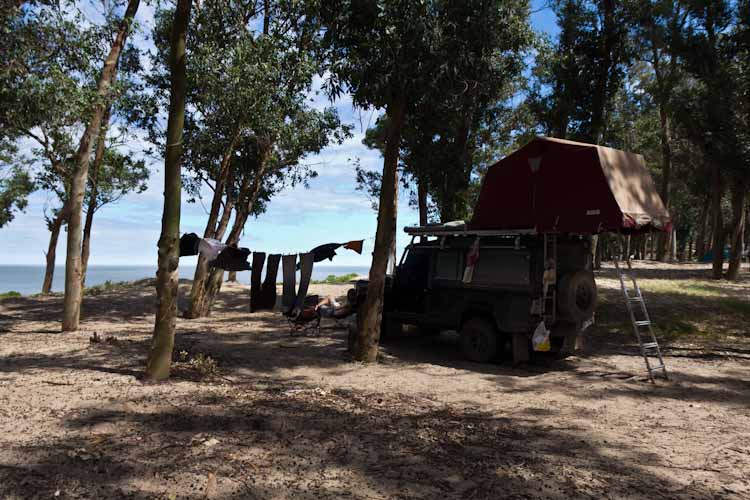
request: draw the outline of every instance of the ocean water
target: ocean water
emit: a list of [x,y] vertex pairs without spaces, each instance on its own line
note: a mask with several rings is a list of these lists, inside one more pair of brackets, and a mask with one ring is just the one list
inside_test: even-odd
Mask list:
[[[11,291],[16,291],[24,295],[39,293],[44,279],[44,266],[0,266],[0,293]],[[90,266],[87,273],[86,286],[94,286],[109,281],[114,282],[131,281],[155,277],[156,266]],[[337,276],[354,273],[366,276],[370,268],[359,266],[340,266],[321,265],[313,267],[313,280],[322,280],[331,275]],[[56,292],[64,292],[64,279],[65,271],[64,266],[58,266],[55,270],[52,289]],[[179,271],[180,279],[192,279],[196,266],[180,266]],[[250,271],[238,272],[238,281],[245,284],[250,284]],[[281,281],[281,268],[276,280]]]

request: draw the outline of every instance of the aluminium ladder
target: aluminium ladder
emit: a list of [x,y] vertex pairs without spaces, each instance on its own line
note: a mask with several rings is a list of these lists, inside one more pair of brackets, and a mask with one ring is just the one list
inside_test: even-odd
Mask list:
[[[640,347],[641,353],[644,358],[650,382],[655,383],[654,374],[660,371],[664,378],[668,380],[666,368],[659,345],[655,336],[643,295],[634,276],[630,258],[626,256],[625,261],[627,265],[627,270],[622,269],[616,256],[614,262],[618,275],[624,300],[627,308],[633,330]],[[632,290],[636,293],[633,295],[628,294],[628,287],[626,283],[629,279],[632,283]],[[652,362],[658,360],[658,364],[652,366]],[[647,340],[644,342],[644,335]],[[634,308],[634,304],[639,305]]]

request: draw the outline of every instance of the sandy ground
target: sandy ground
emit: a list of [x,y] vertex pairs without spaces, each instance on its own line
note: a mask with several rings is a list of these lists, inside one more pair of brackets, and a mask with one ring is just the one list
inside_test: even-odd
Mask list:
[[[665,345],[671,380],[650,384],[644,377],[643,362],[622,323],[614,274],[606,269],[599,277],[602,322],[589,334],[585,350],[566,360],[538,359],[526,367],[475,364],[461,360],[455,334],[447,331],[436,337],[408,337],[383,345],[382,362],[372,365],[353,364],[346,355],[346,327],[326,321],[321,336],[290,337],[284,319],[276,312],[248,313],[248,288],[228,284],[211,318],[178,321],[177,351],[184,351],[183,360],[208,355],[218,363],[219,375],[202,377],[190,362],[178,362],[172,381],[155,386],[139,382],[153,324],[154,290],[147,281],[86,299],[81,332],[58,334],[61,297],[7,299],[0,303],[0,499],[51,498],[236,498],[259,499],[384,498],[423,499],[750,499],[750,336],[746,328],[750,318],[728,319],[708,307],[705,298],[657,293],[647,296],[656,309],[678,310],[683,320],[719,325],[722,335],[673,339]],[[709,271],[699,266],[641,265],[641,273],[650,280],[703,280]],[[750,300],[750,286],[705,282],[740,300]],[[315,286],[313,293],[344,295],[346,286]]]

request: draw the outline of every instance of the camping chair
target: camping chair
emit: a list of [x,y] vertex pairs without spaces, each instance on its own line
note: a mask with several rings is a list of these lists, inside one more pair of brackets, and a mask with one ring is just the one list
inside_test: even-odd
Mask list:
[[301,309],[297,310],[293,308],[289,311],[284,313],[288,323],[290,336],[301,335],[307,333],[312,333],[319,337],[321,333],[321,316],[319,310],[315,310],[314,307],[318,303],[319,299],[318,295],[310,295],[305,298]]

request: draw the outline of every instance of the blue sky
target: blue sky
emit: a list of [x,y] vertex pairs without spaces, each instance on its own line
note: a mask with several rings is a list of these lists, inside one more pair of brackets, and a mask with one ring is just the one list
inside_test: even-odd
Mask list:
[[[369,150],[361,144],[366,128],[374,123],[379,113],[354,109],[347,98],[334,103],[343,121],[354,125],[354,136],[342,145],[330,147],[319,154],[308,158],[305,163],[314,164],[319,176],[312,180],[309,189],[299,187],[285,191],[272,200],[266,213],[246,224],[241,244],[255,250],[277,253],[303,252],[321,243],[365,239],[363,255],[346,250],[341,251],[332,264],[340,266],[369,266],[376,227],[376,215],[367,196],[356,189],[352,160],[358,158],[363,168],[382,169],[382,159],[378,152]],[[97,214],[94,222],[90,265],[155,265],[162,213],[163,165],[162,161],[147,159],[151,173],[146,193],[126,196],[115,205],[105,206]],[[7,265],[44,265],[49,236],[43,216],[45,207],[55,203],[54,196],[44,192],[36,192],[31,196],[27,209],[0,231],[4,243],[0,247],[0,263]],[[202,233],[207,214],[201,204],[182,203],[181,231]],[[402,231],[403,226],[417,224],[417,211],[408,206],[408,191],[400,192],[398,245],[399,253],[408,242],[408,237]],[[554,15],[544,1],[533,0],[532,24],[537,31],[556,32]],[[148,33],[152,22],[152,10],[143,4],[138,18]],[[62,233],[57,250],[57,264],[64,264],[66,235]],[[311,105],[319,107],[329,105],[321,95],[310,95]],[[140,155],[144,145],[134,141],[128,147],[136,155]],[[181,264],[194,266],[194,258],[186,258]],[[149,41],[141,39],[137,43],[146,45]]]

